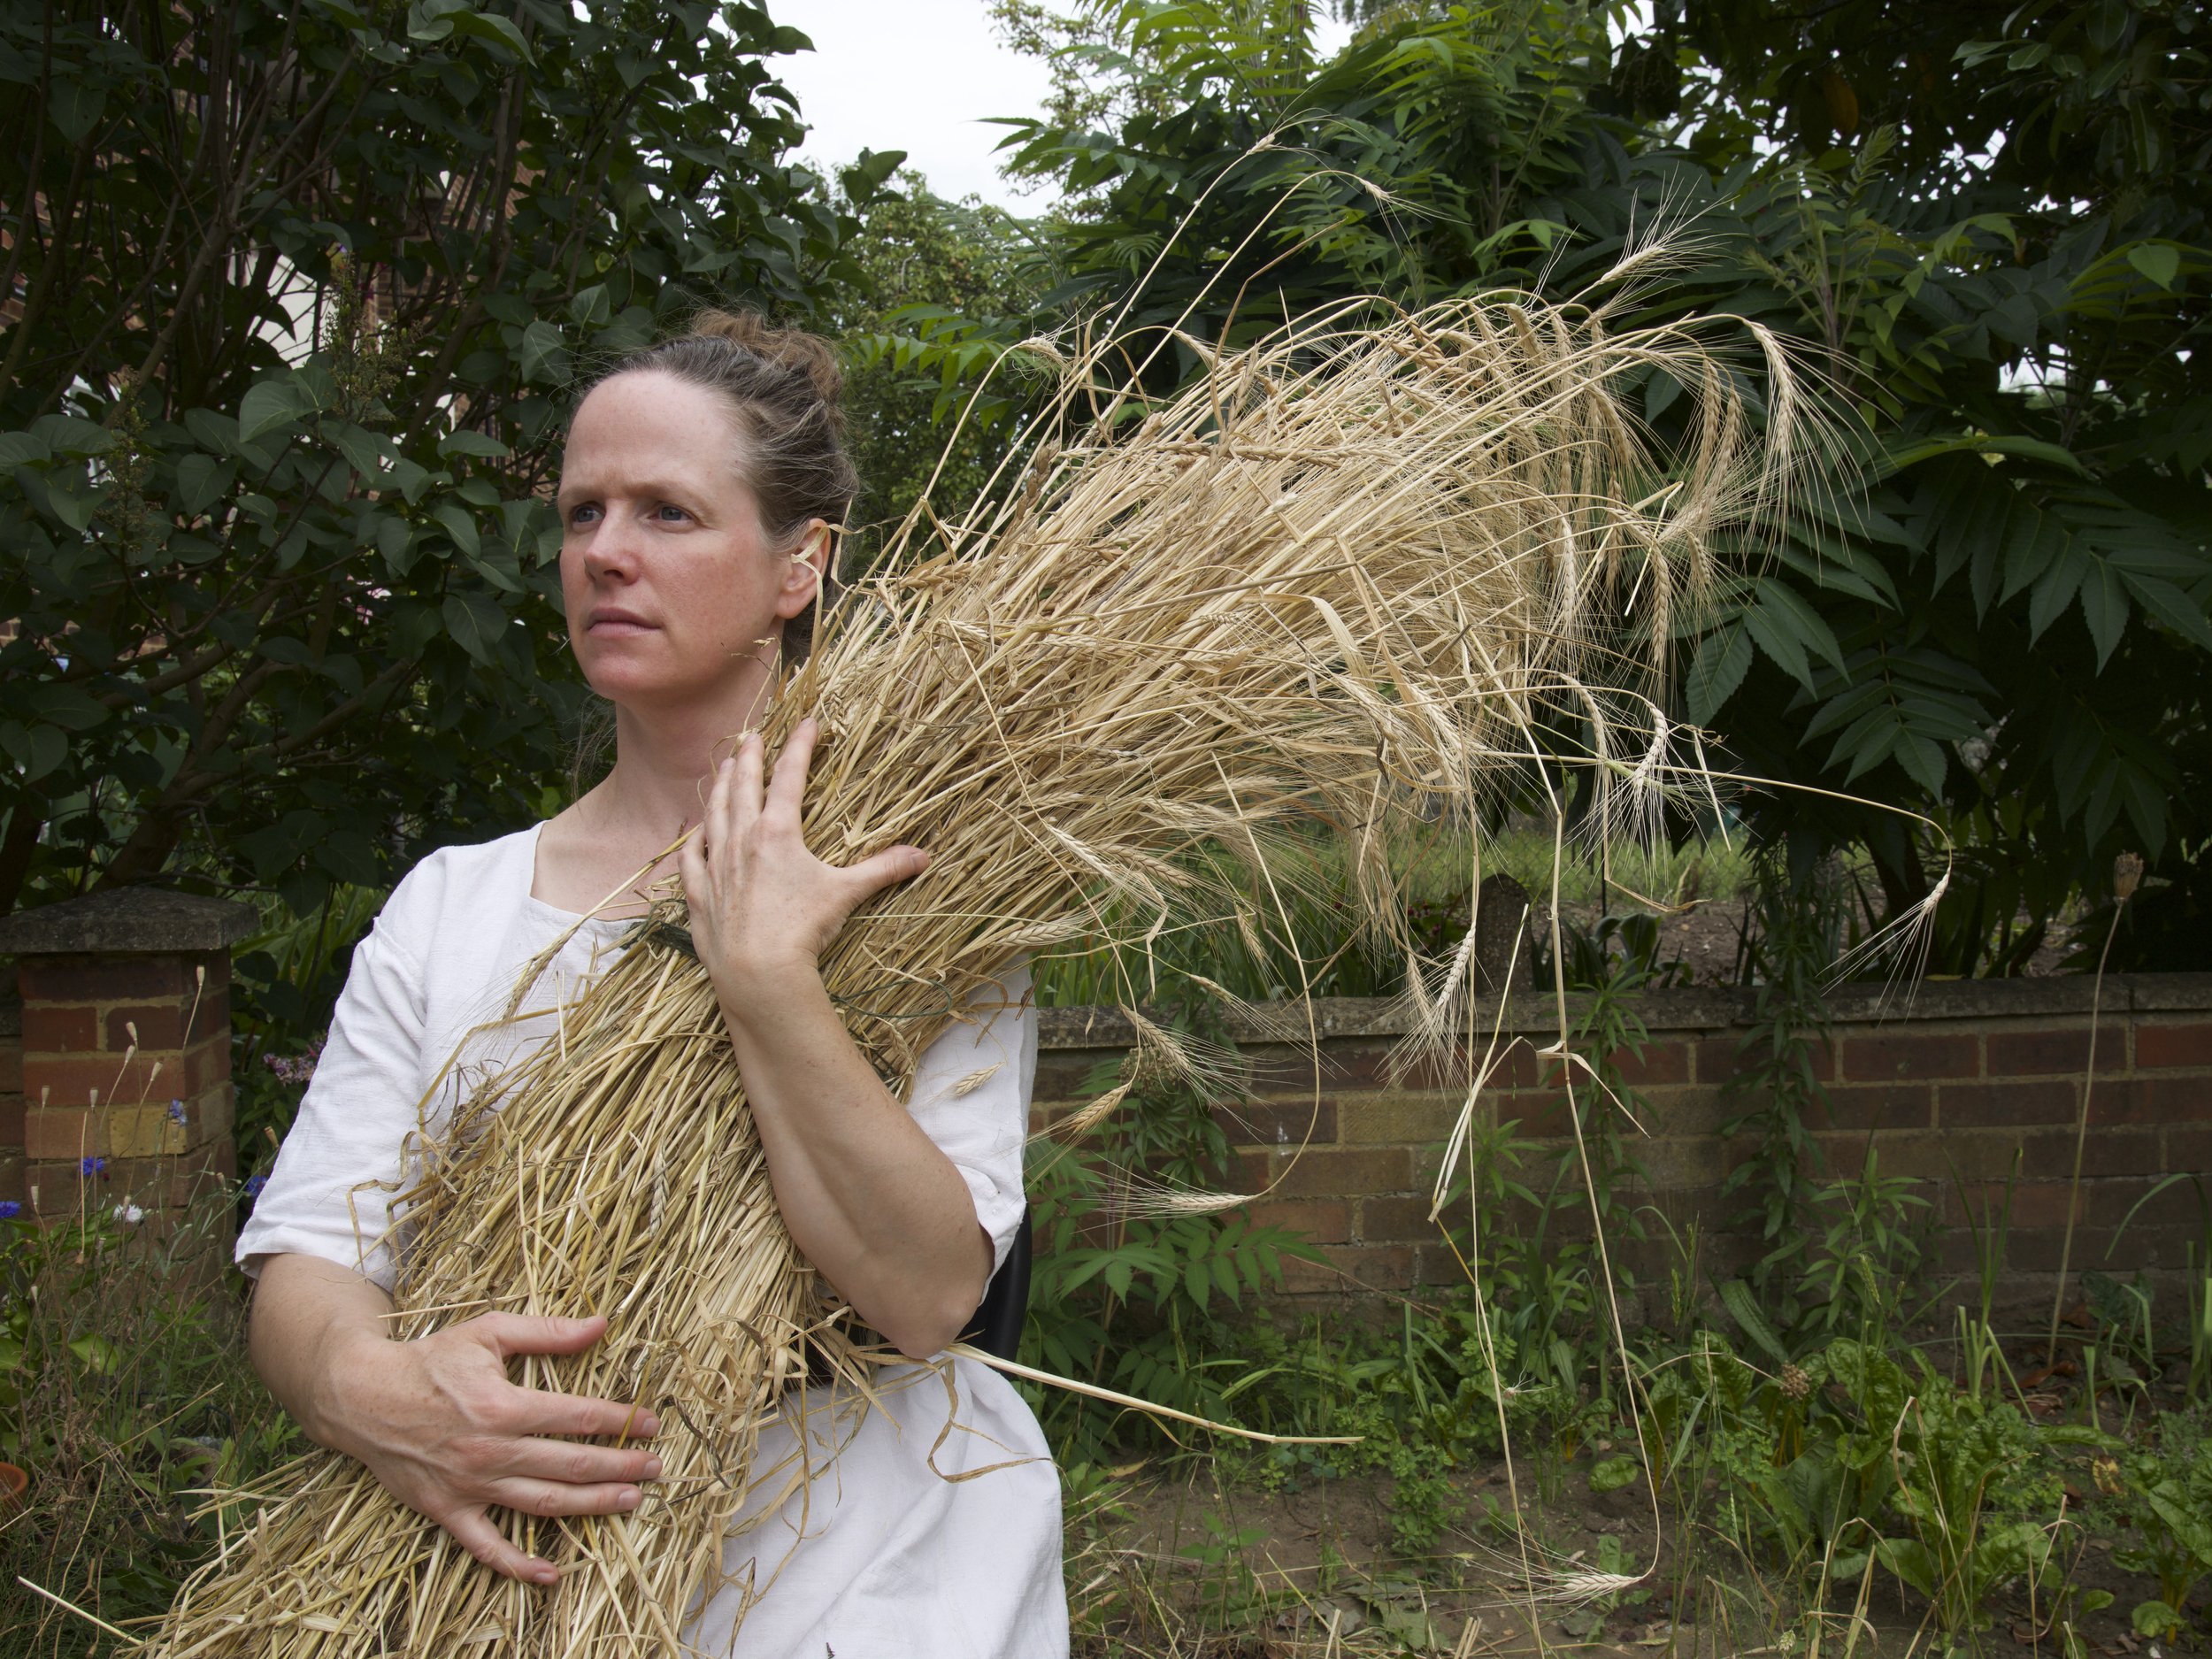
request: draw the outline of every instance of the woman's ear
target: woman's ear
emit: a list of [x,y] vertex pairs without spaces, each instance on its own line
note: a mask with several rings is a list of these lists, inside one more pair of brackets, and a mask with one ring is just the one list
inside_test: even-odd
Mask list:
[[833,545],[833,534],[826,521],[818,518],[810,521],[788,558],[776,606],[777,615],[786,621],[796,617],[812,603],[824,587]]

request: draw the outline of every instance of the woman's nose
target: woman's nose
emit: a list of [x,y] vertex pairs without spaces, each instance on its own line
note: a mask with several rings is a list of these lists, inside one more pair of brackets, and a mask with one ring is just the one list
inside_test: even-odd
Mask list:
[[611,518],[598,525],[582,549],[584,568],[588,578],[595,581],[603,579],[627,581],[635,578],[639,557],[634,534],[620,520]]

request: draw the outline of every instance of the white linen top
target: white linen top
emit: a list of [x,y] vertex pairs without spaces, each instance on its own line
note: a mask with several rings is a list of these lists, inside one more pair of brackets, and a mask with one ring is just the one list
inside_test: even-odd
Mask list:
[[[849,1396],[812,1389],[803,1423],[795,1404],[762,1434],[756,1466],[764,1474],[803,1456],[813,1476],[770,1516],[748,1508],[724,1555],[729,1582],[709,1596],[684,1635],[703,1653],[800,1658],[896,1653],[910,1659],[1056,1659],[1068,1652],[1056,1473],[1033,1416],[1004,1377],[972,1361],[938,1361],[934,1366],[894,1366],[879,1376],[880,1404],[859,1412]],[[442,849],[422,860],[396,887],[356,952],[313,1077],[234,1252],[250,1276],[270,1254],[306,1253],[360,1271],[388,1291],[395,1280],[394,1240],[387,1237],[390,1193],[409,1138],[420,1125],[435,1133],[480,1073],[529,1053],[553,1027],[544,1011],[599,971],[627,922],[588,921],[565,942],[521,1005],[539,1017],[476,1033],[500,1014],[526,963],[579,920],[533,896],[538,826],[484,844]],[[919,1058],[909,1110],[960,1172],[1002,1262],[1023,1216],[1022,1160],[1038,1031],[1025,968],[1005,976],[1008,1008],[946,1032]],[[747,1582],[758,1599],[744,1612]]]

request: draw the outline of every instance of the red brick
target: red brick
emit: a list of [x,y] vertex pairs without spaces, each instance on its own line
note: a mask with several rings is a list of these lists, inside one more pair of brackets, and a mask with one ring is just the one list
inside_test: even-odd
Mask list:
[[200,996],[196,1009],[190,995],[179,1002],[124,1005],[109,1010],[104,1021],[104,1047],[119,1054],[132,1044],[131,1027],[135,1026],[137,1046],[148,1049],[178,1049],[229,1031],[229,1012],[227,991]]
[[27,1108],[22,1146],[27,1157],[34,1161],[65,1161],[73,1167],[82,1157],[104,1156],[107,1150],[107,1136],[102,1113],[81,1106],[73,1107]]
[[90,1103],[96,1091],[99,1102],[127,1102],[193,1095],[227,1076],[228,1046],[227,1042],[198,1044],[182,1056],[136,1054],[125,1065],[119,1057],[48,1058],[34,1055],[26,1057],[24,1091],[27,1099],[58,1106]]
[[2136,1064],[2139,1068],[2212,1067],[2212,1020],[2177,1024],[2139,1024],[2136,1033]]
[[[2070,1029],[2002,1030],[1991,1033],[1985,1040],[1986,1064],[1989,1076],[2081,1076],[2089,1064],[2089,1028],[2085,1023]],[[2095,1041],[2098,1076],[2116,1075],[2126,1070],[2126,1027],[2123,1023],[2101,1023]]]
[[2177,1123],[2212,1120],[2212,1078],[2159,1076],[2132,1078],[2099,1085],[2094,1091],[2091,1109],[2092,1125]]
[[1515,1135],[1523,1139],[1549,1140],[1571,1138],[1572,1129],[1565,1096],[1558,1093],[1532,1091],[1510,1093],[1493,1097],[1492,1110],[1496,1122],[1516,1122]]
[[96,1009],[89,1006],[65,1006],[35,1002],[22,1010],[22,1048],[34,1053],[65,1054],[93,1052],[99,1047],[99,1024]]
[[1276,1159],[1282,1179],[1275,1193],[1285,1197],[1319,1197],[1407,1191],[1411,1183],[1411,1165],[1409,1149],[1396,1147],[1313,1148],[1294,1161]]
[[2008,1081],[1943,1085],[1939,1097],[1938,1121],[1944,1129],[2074,1123],[2079,1113],[2079,1084],[2055,1079],[2040,1081]]
[[1379,1043],[1330,1043],[1322,1054],[1323,1078],[1332,1085],[1350,1085],[1365,1087],[1379,1087],[1389,1084],[1388,1067],[1391,1046]]
[[22,1056],[19,1045],[12,1040],[0,1041],[0,1094],[19,1094],[22,1087]]
[[1370,1242],[1432,1242],[1440,1236],[1439,1223],[1429,1219],[1430,1200],[1425,1197],[1374,1197],[1363,1200],[1359,1212],[1359,1230],[1362,1240]]
[[[1701,1039],[1693,1045],[1695,1079],[1701,1084],[1723,1085],[1737,1073],[1740,1037],[1731,1034]],[[1836,1079],[1835,1051],[1832,1042],[1814,1042],[1806,1056],[1811,1076],[1821,1082],[1832,1082]]]
[[23,1146],[27,1109],[19,1094],[0,1098],[0,1156],[12,1150],[19,1151]]
[[1325,1264],[1288,1259],[1284,1262],[1286,1290],[1292,1294],[1357,1291],[1363,1289],[1395,1290],[1408,1288],[1414,1283],[1419,1258],[1413,1247],[1403,1245],[1370,1246],[1321,1246]]
[[37,1002],[73,1002],[132,1000],[154,1000],[188,995],[195,987],[193,970],[197,959],[183,956],[25,956],[19,961],[19,985],[26,1010]]
[[2128,1227],[2112,1260],[2131,1255],[2139,1229],[2196,1225],[2200,1219],[2198,1194],[2191,1183],[2177,1183],[2158,1190],[2158,1179],[2147,1176],[2085,1181],[2085,1218],[2101,1232],[2117,1228],[2125,1221]]
[[[2158,1174],[2165,1168],[2159,1132],[2154,1126],[2108,1126],[2081,1139],[2081,1168],[2085,1177]],[[2023,1137],[2022,1174],[2028,1179],[2068,1179],[2073,1171],[2077,1136],[2072,1130],[2062,1128]]]
[[1317,1102],[1310,1097],[1302,1100],[1268,1101],[1247,1100],[1215,1108],[1214,1119],[1233,1144],[1268,1147],[1330,1144],[1338,1140],[1337,1102],[1330,1097]]
[[1831,1123],[1837,1128],[1902,1130],[1930,1128],[1933,1125],[1934,1094],[1932,1087],[1924,1083],[1889,1085],[1835,1086],[1827,1090]]
[[1970,1032],[1910,1035],[1888,1034],[1847,1037],[1842,1044],[1841,1075],[1848,1081],[1878,1082],[1908,1079],[1936,1079],[1974,1077],[1979,1073],[1980,1040]]
[[1627,1085],[1639,1087],[1689,1082],[1691,1064],[1688,1042],[1656,1037],[1645,1044],[1640,1058],[1624,1047],[1611,1056]]
[[1077,1101],[1087,1096],[1086,1080],[1102,1058],[1118,1064],[1121,1056],[1097,1050],[1045,1051],[1040,1054],[1032,1097],[1041,1102]]
[[1253,1225],[1282,1227],[1314,1243],[1345,1243],[1351,1237],[1351,1206],[1342,1201],[1280,1201],[1268,1200],[1248,1207]]
[[2165,1171],[2169,1172],[2201,1173],[2212,1171],[2212,1126],[2169,1129],[2165,1133],[2166,1151]]

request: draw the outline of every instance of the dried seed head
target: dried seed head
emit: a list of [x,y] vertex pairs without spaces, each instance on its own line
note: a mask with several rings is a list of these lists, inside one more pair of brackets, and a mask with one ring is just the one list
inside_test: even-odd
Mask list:
[[2139,854],[2131,851],[2123,853],[2115,859],[2113,876],[2114,893],[2116,902],[2123,904],[2129,901],[2139,887],[2144,870],[2144,863]]
[[1812,1391],[1813,1386],[1810,1377],[1803,1369],[1793,1363],[1785,1365],[1780,1376],[1779,1386],[1785,1395],[1794,1401],[1801,1401],[1809,1397]]

